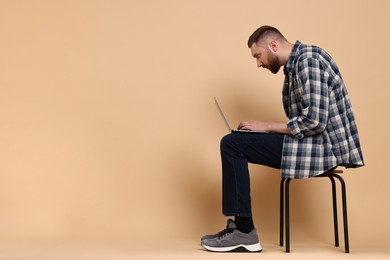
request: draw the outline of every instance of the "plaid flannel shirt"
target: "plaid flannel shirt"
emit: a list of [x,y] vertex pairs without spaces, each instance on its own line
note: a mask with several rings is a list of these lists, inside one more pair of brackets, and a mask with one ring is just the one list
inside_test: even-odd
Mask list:
[[285,76],[285,81],[283,89],[283,104],[286,115],[289,119],[287,125],[293,135],[286,135],[284,139],[281,170],[282,178],[306,178],[318,175],[337,166],[352,167],[358,167],[364,165],[357,129],[348,94],[337,66],[332,58],[325,51],[318,47],[305,45],[297,41],[294,46],[288,61],[284,68]]

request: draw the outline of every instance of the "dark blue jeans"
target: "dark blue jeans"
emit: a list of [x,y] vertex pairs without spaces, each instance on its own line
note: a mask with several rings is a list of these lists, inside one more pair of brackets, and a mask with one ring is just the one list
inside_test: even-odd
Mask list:
[[231,133],[222,138],[221,143],[222,170],[223,174],[223,214],[226,216],[237,216],[252,217],[250,190],[250,179],[248,167],[248,162],[267,166],[280,169],[281,165],[281,160],[284,134],[278,134],[244,133]]

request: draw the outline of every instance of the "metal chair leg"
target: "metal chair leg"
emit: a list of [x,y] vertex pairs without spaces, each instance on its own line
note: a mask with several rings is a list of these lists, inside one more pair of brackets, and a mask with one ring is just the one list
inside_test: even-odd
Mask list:
[[344,237],[345,249],[345,253],[349,253],[350,252],[349,245],[348,225],[347,216],[347,207],[346,190],[346,186],[344,181],[342,177],[336,174],[332,174],[332,176],[337,178],[340,181],[342,189],[342,195],[343,213],[344,231]]
[[328,176],[331,181],[332,185],[332,196],[333,206],[334,224],[335,247],[339,247],[339,242],[338,225],[338,221],[337,206],[337,202],[336,185],[333,176]]
[[289,253],[290,251],[290,222],[289,203],[289,186],[291,179],[292,178],[288,178],[286,182],[285,191],[285,222],[286,228],[285,226],[286,232],[286,252]]
[[284,184],[286,179],[284,178],[282,178],[280,184],[280,246],[283,246],[284,242],[283,243],[284,235]]

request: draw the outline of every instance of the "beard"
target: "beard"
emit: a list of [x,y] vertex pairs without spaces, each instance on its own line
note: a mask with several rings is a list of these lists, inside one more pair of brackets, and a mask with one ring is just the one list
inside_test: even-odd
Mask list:
[[280,65],[279,58],[275,55],[269,50],[268,51],[268,68],[273,74],[277,74],[280,69],[281,66]]

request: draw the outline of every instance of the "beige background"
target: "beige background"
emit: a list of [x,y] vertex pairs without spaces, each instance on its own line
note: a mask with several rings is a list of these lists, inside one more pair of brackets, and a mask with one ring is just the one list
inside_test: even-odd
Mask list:
[[[390,255],[389,171],[387,166],[389,141],[389,34],[390,2],[385,0],[279,1],[181,1],[177,0],[157,1],[84,0],[58,1],[0,0],[0,259],[52,259],[57,258],[126,259],[157,258],[162,256],[184,258],[230,258],[238,256],[205,253],[199,246],[200,236],[223,228],[226,220],[221,214],[221,170],[219,152],[219,140],[227,132],[213,104],[213,97],[218,96],[230,120],[235,125],[246,119],[285,120],[281,100],[282,73],[275,75],[258,69],[246,46],[247,37],[261,24],[270,24],[279,28],[289,40],[318,45],[328,51],[338,63],[350,95],[358,123],[366,167],[347,170],[348,200],[351,250],[355,256],[386,257]],[[292,241],[293,256],[310,258],[318,252],[325,257],[344,257],[343,248],[332,248],[332,216],[329,184],[324,180],[307,180],[293,182]],[[278,198],[280,176],[277,170],[251,165],[254,218],[265,249],[263,255],[276,258],[286,256],[278,246]]]

